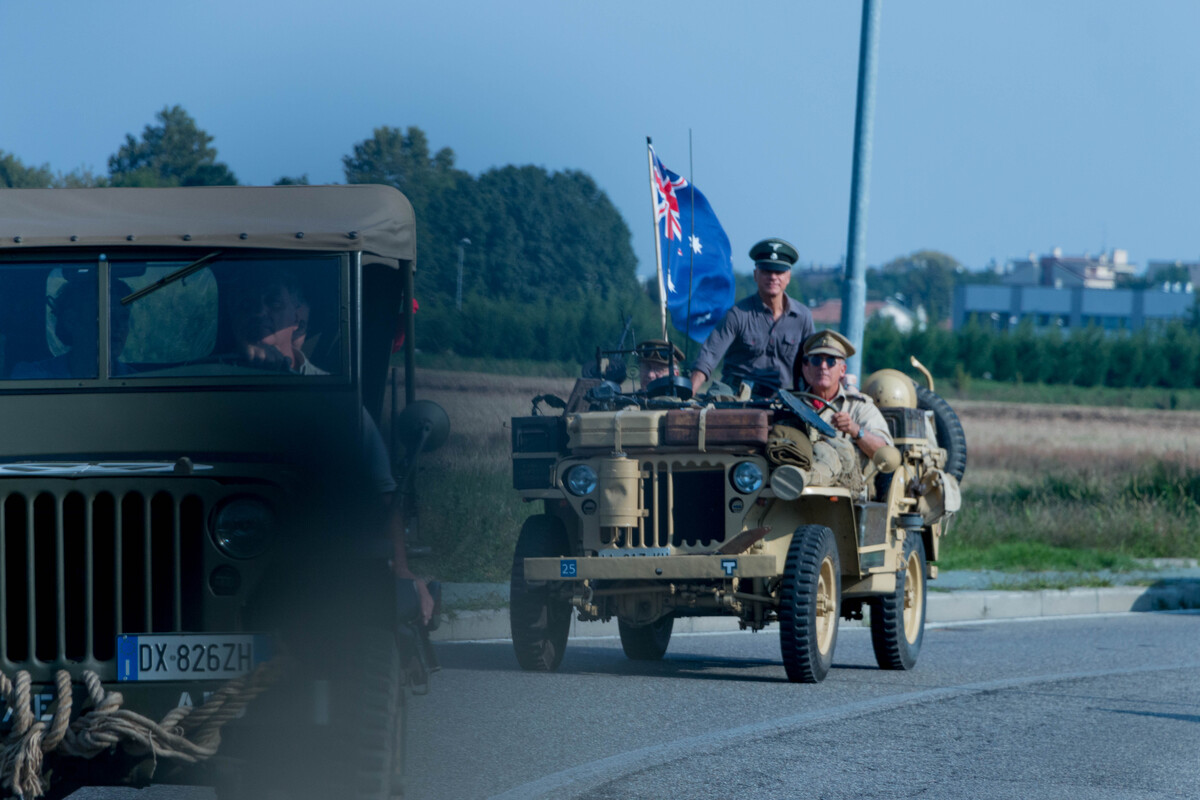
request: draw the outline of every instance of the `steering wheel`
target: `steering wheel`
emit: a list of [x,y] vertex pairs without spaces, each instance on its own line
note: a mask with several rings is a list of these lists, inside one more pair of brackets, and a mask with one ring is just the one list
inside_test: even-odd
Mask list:
[[824,403],[822,399],[806,392],[798,392],[794,393],[782,388],[777,391],[777,395],[788,409],[794,413],[809,425],[825,436],[834,437],[838,435],[837,430],[819,416],[814,407],[807,402],[801,401],[797,396],[803,397],[810,401],[818,401]]

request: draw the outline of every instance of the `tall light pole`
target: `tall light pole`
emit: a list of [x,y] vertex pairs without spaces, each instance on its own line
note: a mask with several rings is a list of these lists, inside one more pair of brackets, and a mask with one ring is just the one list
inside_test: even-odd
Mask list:
[[846,279],[844,284],[842,314],[842,332],[853,344],[857,352],[847,360],[847,372],[860,376],[864,331],[865,301],[865,251],[873,120],[874,114],[878,32],[881,0],[863,0],[862,24],[860,42],[857,103],[852,174],[850,218],[848,238]]
[[469,238],[463,237],[458,244],[458,264],[457,277],[456,300],[456,309],[461,311],[462,305],[463,275],[464,268],[465,246],[471,244]]

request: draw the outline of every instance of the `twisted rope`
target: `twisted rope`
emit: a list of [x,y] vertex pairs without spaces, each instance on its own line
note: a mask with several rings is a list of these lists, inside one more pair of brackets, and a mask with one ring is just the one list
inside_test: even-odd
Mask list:
[[24,798],[36,798],[44,794],[47,785],[42,776],[44,754],[56,751],[69,756],[90,758],[119,746],[132,755],[149,755],[156,761],[161,757],[195,763],[215,755],[221,740],[220,728],[243,712],[247,705],[278,679],[283,668],[277,659],[260,665],[252,673],[228,681],[201,705],[177,707],[166,714],[159,723],[122,706],[124,696],[118,691],[106,691],[95,671],[84,670],[81,677],[88,695],[83,714],[71,724],[72,680],[67,670],[56,671],[54,710],[49,723],[35,718],[32,709],[32,685],[29,671],[19,670],[14,680],[0,671],[0,695],[12,711],[13,727],[0,746],[0,789]]

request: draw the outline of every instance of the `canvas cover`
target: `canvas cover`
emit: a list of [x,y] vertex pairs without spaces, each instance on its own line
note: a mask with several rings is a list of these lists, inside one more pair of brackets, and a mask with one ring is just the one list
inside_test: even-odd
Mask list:
[[415,261],[415,220],[411,204],[397,189],[380,185],[321,186],[46,189],[0,189],[0,251],[53,247],[139,246],[237,248],[265,248],[295,250],[356,251],[396,264]]

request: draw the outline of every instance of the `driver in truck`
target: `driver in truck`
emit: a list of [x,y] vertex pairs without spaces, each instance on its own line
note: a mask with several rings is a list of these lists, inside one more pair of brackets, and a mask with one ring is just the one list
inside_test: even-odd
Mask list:
[[858,450],[860,463],[864,465],[881,447],[893,444],[886,422],[882,414],[869,396],[843,384],[847,357],[855,353],[855,349],[848,339],[834,330],[823,330],[812,335],[805,340],[797,371],[801,379],[797,388],[813,396],[813,404],[819,414],[837,430],[852,441]]
[[657,339],[641,341],[636,348],[638,362],[640,389],[645,390],[651,382],[667,376],[669,369],[670,351],[674,350],[675,375],[679,375],[679,365],[684,361],[684,354],[679,347],[665,340]]

